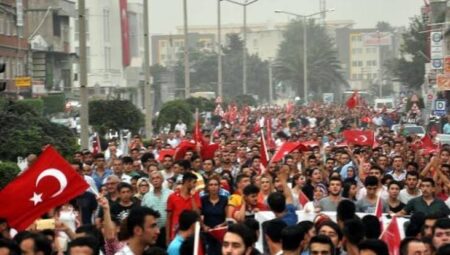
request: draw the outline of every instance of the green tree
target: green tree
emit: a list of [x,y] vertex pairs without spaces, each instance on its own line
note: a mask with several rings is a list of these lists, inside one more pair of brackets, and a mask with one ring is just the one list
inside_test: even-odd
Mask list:
[[20,171],[20,170],[16,163],[12,162],[0,162],[0,190],[2,189],[17,176]]
[[68,157],[72,156],[74,151],[78,149],[75,135],[66,127],[52,123],[46,118],[41,116],[32,106],[25,104],[10,102],[0,113],[0,139],[0,160],[5,160],[16,161],[18,156],[25,156],[31,153],[39,154],[43,146],[47,144],[51,144],[56,147],[61,154]]
[[[238,34],[229,34],[227,39],[228,45],[223,48],[223,91],[224,97],[233,97],[242,94],[242,82],[243,70],[242,66],[243,50],[243,43]],[[191,73],[191,91],[217,91],[217,53],[213,52],[205,52],[192,49],[190,55]],[[248,93],[258,95],[259,98],[268,99],[268,63],[263,61],[257,55],[247,55],[247,83]],[[184,95],[183,89],[184,87],[184,59],[181,54],[176,65],[175,70],[177,86],[179,90],[178,96]]]
[[137,133],[144,124],[144,117],[142,112],[134,105],[130,101],[126,100],[97,100],[89,102],[89,123],[94,127],[96,131],[103,135],[110,129],[117,131],[124,129],[129,129],[132,133]]
[[[307,47],[308,87],[310,92],[314,92],[320,94],[323,92],[336,91],[347,86],[347,82],[343,77],[335,46],[333,41],[328,35],[324,27],[317,24],[312,19],[307,22],[306,27],[308,36]],[[303,79],[304,75],[303,68],[304,59],[303,48],[304,43],[303,32],[305,25],[301,19],[290,23],[284,33],[284,39],[279,48],[274,73],[276,80],[292,84],[296,90],[298,95],[304,98],[303,91],[304,84]]]
[[411,20],[410,27],[407,32],[402,35],[404,43],[401,48],[401,57],[387,61],[386,65],[386,69],[390,71],[392,75],[405,85],[406,85],[413,89],[419,89],[424,81],[426,54],[425,55],[426,49],[427,33],[420,33],[423,31],[428,30],[424,22],[420,17],[416,16]]
[[194,120],[193,117],[193,113],[190,108],[190,105],[184,100],[174,100],[164,103],[164,104],[158,116],[157,121],[157,129],[162,129],[168,124],[170,124],[172,129],[174,128],[178,120],[182,120],[187,126],[189,130],[190,129]]

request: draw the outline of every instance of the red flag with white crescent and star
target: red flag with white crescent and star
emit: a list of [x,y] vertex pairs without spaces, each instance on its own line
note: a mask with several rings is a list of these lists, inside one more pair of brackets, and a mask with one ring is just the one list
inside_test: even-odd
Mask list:
[[374,132],[370,130],[360,131],[362,130],[344,130],[342,134],[345,139],[348,143],[364,146],[372,146],[374,143]]
[[19,231],[24,230],[38,218],[51,209],[66,203],[87,190],[89,186],[82,176],[76,172],[70,164],[54,149],[49,145],[41,154],[36,161],[31,167],[8,184],[4,189],[0,191],[0,204],[3,205],[0,209],[0,218],[5,218],[10,226]]
[[389,224],[385,230],[381,234],[379,239],[384,241],[387,244],[389,252],[390,255],[399,255],[401,240],[400,232],[397,220],[398,219],[394,216]]
[[301,151],[308,151],[308,148],[300,142],[290,142],[290,141],[282,144],[272,157],[271,162],[277,162],[281,160],[288,154],[297,149]]

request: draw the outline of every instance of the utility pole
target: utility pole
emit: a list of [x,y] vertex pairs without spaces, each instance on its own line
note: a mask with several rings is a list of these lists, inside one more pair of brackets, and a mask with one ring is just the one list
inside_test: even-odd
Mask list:
[[152,129],[153,131],[152,122],[152,114],[153,110],[152,97],[152,85],[150,82],[149,47],[149,28],[148,5],[148,0],[143,0],[144,4],[144,16],[143,14],[144,22],[144,84],[145,116],[145,135],[148,140],[152,137]]
[[269,59],[268,63],[269,73],[269,105],[272,105],[273,101],[273,83],[272,66],[272,59]]
[[81,105],[80,114],[81,136],[81,149],[88,149],[89,145],[89,130],[88,126],[89,120],[88,97],[87,79],[86,52],[86,35],[85,0],[78,0],[78,10],[79,18],[78,16],[79,34],[79,54],[80,86],[80,101]]
[[303,70],[304,76],[303,74],[304,82],[304,99],[305,105],[308,105],[308,72],[307,49],[307,16],[303,16],[303,37],[304,41],[303,46],[303,55],[304,59],[303,64]]
[[217,8],[218,12],[218,41],[217,45],[218,45],[217,49],[218,59],[218,96],[222,98],[223,94],[223,90],[222,63],[222,52],[221,33],[221,1],[223,0],[217,0],[218,4]]
[[381,67],[382,69],[381,61],[382,55],[381,51],[380,36],[380,31],[377,31],[378,41],[378,66],[379,66],[378,70],[379,88],[379,98],[382,98],[383,94],[382,89],[382,72]]
[[188,98],[190,95],[190,73],[189,52],[189,48],[188,31],[188,27],[187,6],[187,0],[183,0],[184,18],[184,40],[185,44],[184,45],[184,61],[185,69],[184,67],[185,75],[184,73],[185,79],[185,98]]
[[243,14],[244,18],[243,23],[243,94],[246,95],[247,93],[247,50],[246,46],[247,38],[247,5],[244,5],[243,8]]

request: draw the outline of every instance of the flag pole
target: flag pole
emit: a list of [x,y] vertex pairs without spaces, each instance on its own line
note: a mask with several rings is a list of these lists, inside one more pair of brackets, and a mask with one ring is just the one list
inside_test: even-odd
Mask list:
[[195,223],[195,227],[194,242],[194,248],[193,253],[194,255],[198,255],[199,250],[200,234],[200,224],[198,221]]

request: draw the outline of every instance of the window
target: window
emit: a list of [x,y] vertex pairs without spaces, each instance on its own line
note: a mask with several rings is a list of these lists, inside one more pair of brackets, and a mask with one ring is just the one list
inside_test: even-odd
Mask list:
[[378,75],[375,73],[371,75],[373,76],[372,77],[375,79],[376,79]]
[[372,66],[372,61],[366,61],[366,66]]
[[367,79],[370,80],[372,75],[370,74],[372,73],[368,73],[367,75]]
[[363,61],[358,61],[358,66],[361,66],[359,67],[363,66]]
[[352,66],[355,67],[359,64],[358,63],[357,61],[352,61]]
[[352,49],[352,54],[356,54],[357,52],[355,48]]
[[352,79],[355,80],[357,79],[357,74],[352,74]]
[[166,41],[160,41],[160,47],[162,48],[166,47]]
[[361,80],[363,79],[363,74],[362,73],[358,73],[358,79]]
[[110,27],[109,10],[105,9],[103,11],[103,24],[104,40],[105,42],[109,42],[110,40]]
[[0,14],[0,34],[4,34],[5,32],[5,22],[6,24],[5,19],[7,18],[5,14],[1,13]]

